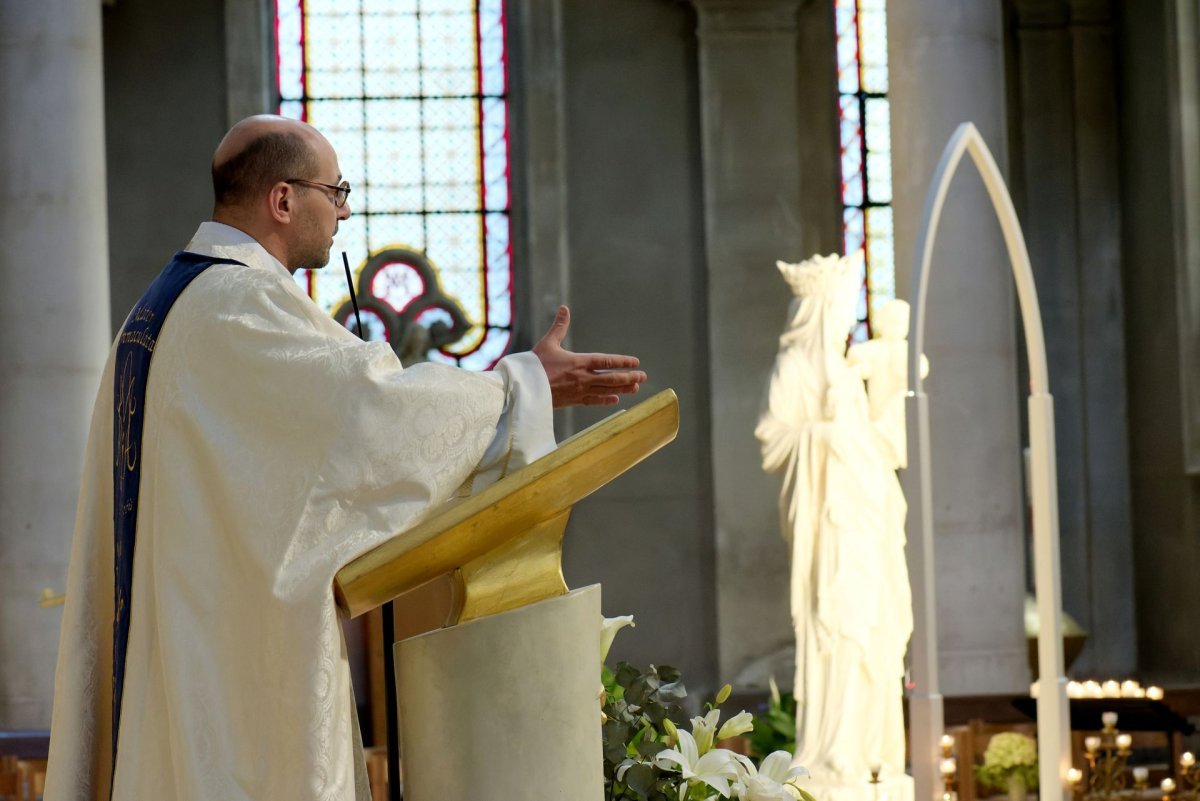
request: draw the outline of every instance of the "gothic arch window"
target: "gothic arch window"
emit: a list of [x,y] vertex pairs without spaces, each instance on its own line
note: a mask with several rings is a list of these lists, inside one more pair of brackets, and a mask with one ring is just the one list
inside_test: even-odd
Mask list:
[[412,345],[415,324],[432,334],[428,358],[479,370],[492,366],[510,348],[513,318],[506,0],[275,0],[278,110],[283,115],[308,121],[322,131],[337,149],[343,174],[352,184],[353,215],[341,224],[329,266],[320,271],[297,271],[297,279],[317,304],[346,324],[351,320],[340,252],[347,252],[364,308],[364,325],[373,339],[388,338],[398,352]]
[[873,316],[883,304],[895,297],[890,121],[885,0],[833,0],[835,9],[843,219],[844,253],[864,250],[864,270],[858,310],[859,323],[852,335],[855,340],[870,338]]

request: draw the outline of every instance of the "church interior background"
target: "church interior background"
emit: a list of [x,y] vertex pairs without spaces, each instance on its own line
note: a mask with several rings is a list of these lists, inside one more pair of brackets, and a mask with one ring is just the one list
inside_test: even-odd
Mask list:
[[[355,194],[336,246],[362,274],[367,329],[410,353],[479,370],[535,341],[561,300],[573,309],[572,347],[638,354],[650,377],[644,392],[673,387],[681,399],[677,442],[576,509],[567,533],[564,570],[569,585],[603,584],[605,613],[637,616],[614,653],[636,664],[675,664],[701,696],[728,682],[752,704],[793,671],[787,552],[778,530],[778,477],[763,474],[753,433],[790,296],[773,264],[824,253],[866,250],[856,340],[870,338],[873,312],[887,299],[908,297],[920,207],[942,147],[959,122],[973,121],[996,155],[1013,193],[1037,280],[1056,406],[1063,607],[1088,635],[1068,675],[1158,685],[1181,718],[1200,717],[1200,264],[1200,19],[1193,0],[485,0],[43,0],[0,0],[0,187],[0,341],[0,731],[36,733],[49,725],[61,606],[38,603],[64,586],[87,418],[111,335],[145,285],[211,210],[208,167],[214,145],[235,119],[268,111],[309,120],[332,139]],[[954,180],[938,244],[924,349],[936,368],[930,377],[940,662],[948,725],[1020,723],[1010,699],[1028,694],[1031,678],[1023,608],[1032,584],[1023,454],[1028,369],[1001,235],[977,174],[966,169]],[[339,257],[323,273],[297,276],[330,314],[348,315]],[[347,627],[365,721],[370,721],[370,633],[358,623]],[[601,419],[601,411],[559,414],[560,438]]]

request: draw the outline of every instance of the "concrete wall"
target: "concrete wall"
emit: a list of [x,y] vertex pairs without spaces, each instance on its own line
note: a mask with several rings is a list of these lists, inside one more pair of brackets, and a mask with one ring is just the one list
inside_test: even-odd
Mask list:
[[[564,571],[571,587],[601,581],[605,614],[634,613],[640,627],[619,637],[613,655],[637,663],[676,664],[695,690],[713,686],[717,678],[713,546],[708,450],[707,351],[695,16],[689,4],[636,0],[567,0],[562,5],[566,211],[574,349],[637,353],[650,377],[645,394],[673,387],[681,400],[681,432],[672,445],[577,508],[568,531]],[[612,410],[576,412],[574,427],[584,427]]]
[[112,323],[114,330],[123,324],[127,312],[149,283],[211,213],[212,197],[209,170],[212,152],[227,128],[224,0],[121,0],[103,10],[106,136],[109,188],[108,199],[112,289]]

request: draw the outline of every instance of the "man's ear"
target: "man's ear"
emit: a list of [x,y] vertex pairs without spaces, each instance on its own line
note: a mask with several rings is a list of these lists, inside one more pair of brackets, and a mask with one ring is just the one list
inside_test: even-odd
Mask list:
[[276,183],[271,189],[268,195],[268,205],[271,216],[276,222],[284,224],[291,223],[292,206],[295,201],[295,192],[293,186],[282,181]]

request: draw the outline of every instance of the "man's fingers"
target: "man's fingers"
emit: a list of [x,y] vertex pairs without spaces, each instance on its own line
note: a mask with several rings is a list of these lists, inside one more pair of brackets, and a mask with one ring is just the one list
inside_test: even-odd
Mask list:
[[619,370],[636,368],[640,366],[640,361],[637,357],[618,354],[594,353],[575,354],[584,368],[591,370]]
[[638,392],[640,389],[640,383],[629,383],[616,385],[594,386],[592,389],[593,394],[629,394]]
[[618,404],[620,399],[617,395],[602,395],[600,396],[587,396],[581,400],[581,404],[587,406],[610,406]]
[[592,373],[587,377],[587,382],[590,386],[607,388],[630,385],[635,385],[645,382],[647,378],[646,373],[639,371],[620,371],[618,372],[608,372]]
[[564,305],[560,305],[556,313],[555,318],[545,337],[556,344],[560,344],[564,339],[569,328],[570,320],[570,313],[568,308]]

